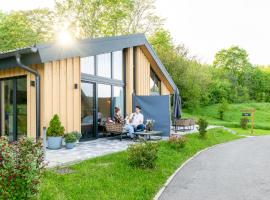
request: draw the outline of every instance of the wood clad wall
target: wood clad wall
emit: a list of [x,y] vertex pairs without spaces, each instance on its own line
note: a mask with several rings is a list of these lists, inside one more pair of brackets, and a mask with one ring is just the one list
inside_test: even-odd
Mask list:
[[127,113],[131,113],[132,111],[132,102],[133,84],[133,50],[135,49],[131,48],[127,48],[125,52],[125,56],[126,64],[125,62],[126,70],[126,104],[126,111]]
[[136,89],[136,94],[139,95],[149,95],[150,93],[150,63],[147,58],[142,51],[141,48],[138,47],[136,50]]
[[[24,123],[27,123],[27,135],[34,138],[36,137],[36,88],[30,84],[31,81],[35,81],[35,76],[32,74],[18,67],[14,68],[4,70],[0,70],[0,78],[8,78],[20,76],[24,76],[24,74],[27,78],[27,122]],[[39,73],[41,77],[41,105],[43,105],[43,89],[42,91],[43,85],[43,65],[33,65],[32,68],[36,69]],[[41,128],[42,126],[43,119],[41,115]],[[43,112],[43,108],[41,106],[41,113]]]
[[145,46],[141,46],[140,48],[145,55],[148,60],[150,63],[152,69],[157,75],[161,81],[162,82],[163,82],[167,89],[170,93],[171,94],[175,93],[174,92],[172,87],[166,78],[162,73],[160,69],[157,65],[157,64],[154,60],[153,58],[148,51]]
[[[48,127],[50,121],[54,114],[58,114],[66,132],[75,131],[80,131],[81,109],[81,105],[80,74],[80,61],[79,56],[75,58],[71,58],[58,61],[54,61],[45,63],[44,70],[44,101],[43,110],[44,108],[43,116],[44,126]],[[75,89],[75,84],[77,84],[79,88]]]
[[161,82],[161,94],[164,95],[170,95],[171,93],[168,89],[164,83],[165,82]]

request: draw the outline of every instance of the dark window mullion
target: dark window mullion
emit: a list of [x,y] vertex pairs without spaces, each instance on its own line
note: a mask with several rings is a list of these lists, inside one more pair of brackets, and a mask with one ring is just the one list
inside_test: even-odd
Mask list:
[[13,136],[16,141],[17,139],[17,79],[14,79],[13,82]]

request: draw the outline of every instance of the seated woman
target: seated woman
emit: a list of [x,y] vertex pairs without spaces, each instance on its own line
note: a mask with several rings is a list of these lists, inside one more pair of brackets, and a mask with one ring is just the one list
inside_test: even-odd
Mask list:
[[124,122],[126,122],[128,118],[126,118],[126,120],[123,119],[121,115],[121,111],[120,108],[116,107],[115,106],[115,110],[114,119],[115,123],[125,123],[124,129],[129,133],[127,135],[132,138],[134,137],[134,127],[131,125],[127,123]]

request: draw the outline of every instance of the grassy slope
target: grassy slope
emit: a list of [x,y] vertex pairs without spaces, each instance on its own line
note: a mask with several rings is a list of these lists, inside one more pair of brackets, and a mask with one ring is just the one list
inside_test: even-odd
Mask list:
[[270,130],[270,103],[245,103],[243,104],[232,104],[229,106],[229,110],[225,113],[225,116],[223,121],[218,119],[217,107],[219,107],[217,105],[213,105],[200,108],[192,113],[188,112],[184,112],[184,117],[193,117],[197,119],[200,117],[203,117],[207,119],[211,125],[222,125],[228,127],[232,127],[236,128],[239,127],[240,120],[241,116],[241,109],[251,108],[255,108],[256,109],[255,116],[255,128],[258,129]]
[[78,200],[82,199],[123,200],[125,199],[130,200],[137,199],[143,200],[152,199],[162,185],[173,172],[186,160],[200,150],[210,146],[240,138],[239,136],[231,134],[221,129],[214,129],[209,131],[207,139],[200,139],[197,134],[188,135],[188,143],[180,153],[170,148],[166,142],[161,142],[156,169],[149,170],[135,169],[129,166],[126,152],[122,152],[88,160],[72,166],[70,168],[76,171],[72,174],[60,175],[51,170],[47,171],[42,181],[42,185],[41,194],[39,199],[56,200],[67,200],[74,199]]

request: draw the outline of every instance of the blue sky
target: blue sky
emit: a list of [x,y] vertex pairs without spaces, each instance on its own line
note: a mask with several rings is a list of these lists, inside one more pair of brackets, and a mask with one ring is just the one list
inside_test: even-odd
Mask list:
[[[175,43],[182,43],[189,48],[192,55],[196,55],[202,62],[211,63],[216,52],[221,49],[229,47],[233,45],[238,45],[247,50],[250,56],[251,62],[255,64],[270,64],[270,28],[269,24],[270,14],[270,0],[182,0],[156,0],[157,14],[166,19],[165,27],[171,32]],[[52,8],[54,5],[54,0],[0,0],[0,9],[4,11],[23,9],[30,9],[40,7],[47,7]]]

